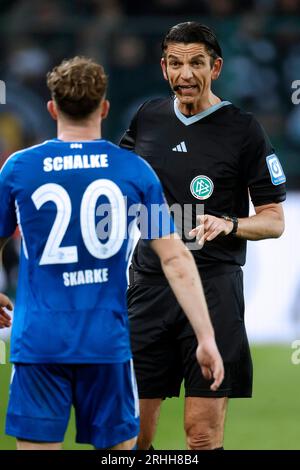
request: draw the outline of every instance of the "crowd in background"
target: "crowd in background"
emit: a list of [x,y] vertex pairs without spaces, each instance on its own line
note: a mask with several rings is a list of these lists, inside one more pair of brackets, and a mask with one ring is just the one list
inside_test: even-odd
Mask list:
[[[89,55],[104,64],[110,80],[108,96],[112,104],[110,116],[104,126],[104,136],[117,142],[137,105],[149,98],[166,94],[169,90],[162,77],[159,64],[161,39],[168,28],[177,22],[195,20],[205,23],[215,29],[223,49],[225,63],[221,77],[215,85],[216,94],[254,113],[267,130],[284,165],[288,178],[288,189],[300,189],[300,107],[292,103],[292,82],[300,79],[300,0],[153,0],[145,2],[138,0],[41,0],[0,0],[0,34],[1,42],[0,65],[0,79],[6,82],[6,105],[0,105],[0,166],[11,152],[55,136],[55,124],[46,113],[45,103],[49,96],[45,81],[45,73],[64,58],[79,54]],[[15,248],[12,244],[10,256],[14,256]],[[13,269],[9,276],[14,276]]]

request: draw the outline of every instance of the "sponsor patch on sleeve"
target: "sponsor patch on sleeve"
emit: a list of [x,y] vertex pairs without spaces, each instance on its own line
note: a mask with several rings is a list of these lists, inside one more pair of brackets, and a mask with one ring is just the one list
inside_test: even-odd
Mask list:
[[277,156],[274,154],[272,154],[268,156],[267,155],[266,160],[267,164],[273,185],[278,185],[286,182],[286,178],[279,160]]

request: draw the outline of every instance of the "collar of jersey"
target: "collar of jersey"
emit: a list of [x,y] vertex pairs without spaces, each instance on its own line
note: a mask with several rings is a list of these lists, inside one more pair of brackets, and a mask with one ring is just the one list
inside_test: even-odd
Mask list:
[[102,141],[106,140],[102,138],[98,139],[91,140],[75,141],[65,141],[61,139],[57,138],[54,138],[49,140],[45,141],[48,142],[54,141],[54,142],[71,143],[93,143]]
[[188,117],[187,117],[183,114],[181,112],[178,107],[178,102],[177,97],[174,101],[174,111],[178,119],[185,125],[190,125],[198,121],[211,114],[217,110],[223,107],[231,104],[231,102],[227,101],[223,101],[214,105],[203,111],[195,115]]

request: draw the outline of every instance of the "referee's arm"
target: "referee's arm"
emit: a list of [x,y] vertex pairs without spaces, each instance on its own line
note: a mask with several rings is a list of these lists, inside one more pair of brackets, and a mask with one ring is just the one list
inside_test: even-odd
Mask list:
[[[255,206],[255,215],[248,217],[237,219],[238,224],[235,236],[241,238],[254,241],[272,238],[278,238],[283,234],[285,225],[283,208],[281,203],[271,203],[259,206]],[[214,240],[217,236],[226,236],[231,234],[233,227],[233,223],[220,217],[217,217],[209,215],[197,216],[199,224],[194,229],[190,231],[189,236],[198,238],[198,243],[202,246],[205,242]]]
[[283,209],[281,203],[273,203],[255,207],[255,215],[245,218],[239,218],[238,223],[238,229],[236,235],[238,237],[253,241],[271,238],[278,238],[283,234],[285,226]]

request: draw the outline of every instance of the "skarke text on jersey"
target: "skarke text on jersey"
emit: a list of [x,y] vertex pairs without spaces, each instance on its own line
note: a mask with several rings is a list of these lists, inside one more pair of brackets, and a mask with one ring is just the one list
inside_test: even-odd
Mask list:
[[108,282],[108,268],[101,269],[90,269],[70,272],[66,272],[62,273],[64,284],[67,287],[75,286],[84,284],[99,283]]

